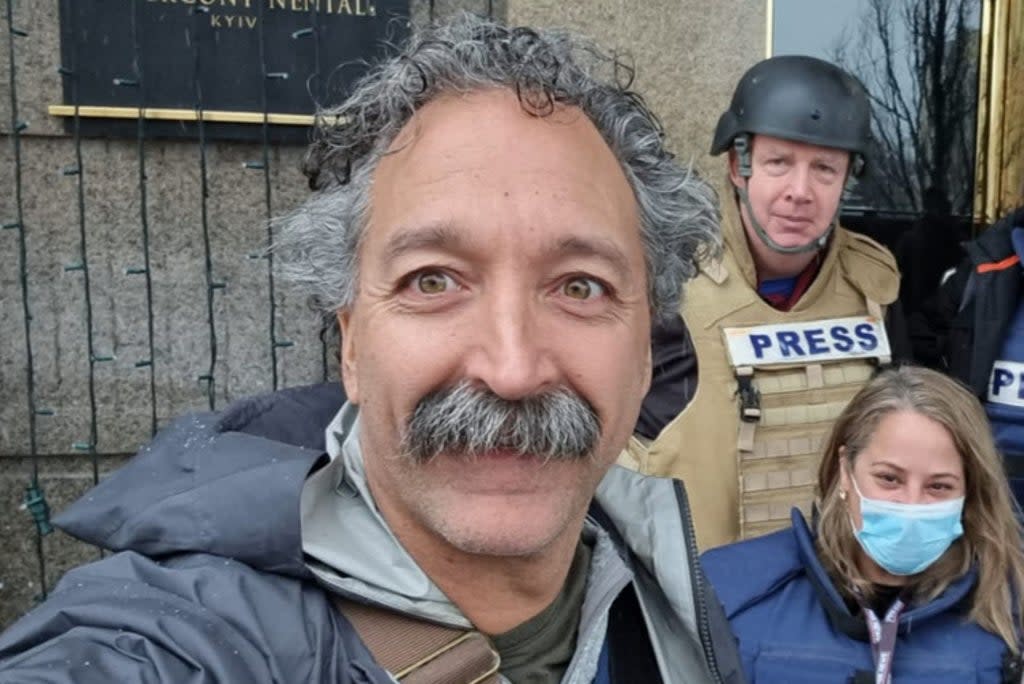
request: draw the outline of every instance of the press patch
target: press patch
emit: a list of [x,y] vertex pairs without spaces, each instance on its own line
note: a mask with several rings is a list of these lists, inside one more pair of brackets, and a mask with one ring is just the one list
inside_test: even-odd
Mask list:
[[863,358],[883,358],[892,356],[883,323],[871,315],[803,322],[745,327],[724,328],[723,331],[732,367],[818,363]]
[[1017,407],[1024,407],[1024,363],[1000,360],[994,362],[990,377],[988,393],[988,401],[994,403]]

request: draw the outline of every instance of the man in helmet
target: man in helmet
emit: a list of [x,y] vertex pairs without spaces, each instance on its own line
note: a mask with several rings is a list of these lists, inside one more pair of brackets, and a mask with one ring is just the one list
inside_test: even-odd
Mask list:
[[647,473],[686,480],[699,543],[706,548],[787,526],[792,505],[808,508],[812,498],[812,478],[822,439],[833,419],[880,363],[887,363],[892,353],[883,315],[898,295],[899,275],[892,255],[876,242],[838,227],[841,196],[864,170],[870,133],[870,105],[861,83],[835,65],[806,55],[768,58],[752,67],[740,80],[729,107],[719,120],[710,153],[728,153],[728,179],[733,192],[723,203],[723,254],[702,260],[700,274],[689,287],[678,318],[662,322],[653,332],[654,378],[632,442],[620,461]]

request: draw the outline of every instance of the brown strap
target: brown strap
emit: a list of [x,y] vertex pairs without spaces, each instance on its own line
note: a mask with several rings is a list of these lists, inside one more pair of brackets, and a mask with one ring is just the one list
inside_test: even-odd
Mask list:
[[755,443],[756,423],[741,421],[738,431],[737,444],[737,448],[739,452],[752,452],[755,447]]
[[870,298],[866,298],[866,305],[869,315],[881,321],[885,318],[884,317],[881,305],[877,301]]
[[332,602],[353,626],[378,663],[403,684],[498,684],[499,655],[484,635],[477,631],[455,629],[411,617],[395,612],[349,600],[336,594],[331,594]]

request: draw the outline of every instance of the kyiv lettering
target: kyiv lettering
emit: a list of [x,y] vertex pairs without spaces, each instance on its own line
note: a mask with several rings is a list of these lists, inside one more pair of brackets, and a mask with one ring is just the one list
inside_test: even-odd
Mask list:
[[234,15],[210,15],[210,25],[215,28],[243,28],[254,29],[257,23],[257,17],[252,16]]

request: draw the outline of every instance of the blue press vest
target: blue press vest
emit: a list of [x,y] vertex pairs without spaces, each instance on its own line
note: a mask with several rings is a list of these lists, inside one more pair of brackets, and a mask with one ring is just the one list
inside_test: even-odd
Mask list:
[[985,405],[998,446],[1007,458],[1024,456],[1024,298],[1018,304],[1017,311],[1008,329],[998,358],[993,364]]
[[[1024,297],[1018,301],[1016,312],[1008,328],[998,357],[991,370],[986,398],[984,404],[998,448],[1003,455],[1011,472],[1010,484],[1018,501],[1024,503]],[[1024,230],[1016,228],[1012,236],[1015,250],[1019,256],[1024,249]]]

